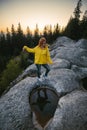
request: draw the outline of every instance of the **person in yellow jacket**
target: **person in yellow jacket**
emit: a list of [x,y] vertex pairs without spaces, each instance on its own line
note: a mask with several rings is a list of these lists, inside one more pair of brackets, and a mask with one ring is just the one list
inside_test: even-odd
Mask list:
[[38,77],[40,80],[41,72],[41,66],[43,66],[46,70],[45,75],[43,76],[47,77],[48,73],[50,70],[50,68],[48,64],[52,64],[53,63],[51,58],[50,55],[47,43],[46,44],[46,40],[43,36],[42,39],[41,37],[37,46],[33,48],[30,48],[26,46],[23,47],[23,51],[27,51],[28,52],[36,54],[35,55],[34,63],[36,64]]

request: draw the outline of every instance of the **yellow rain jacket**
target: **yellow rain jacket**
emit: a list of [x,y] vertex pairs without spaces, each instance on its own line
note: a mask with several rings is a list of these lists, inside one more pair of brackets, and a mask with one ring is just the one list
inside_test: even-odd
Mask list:
[[33,53],[35,53],[35,58],[34,63],[37,64],[52,64],[52,62],[48,48],[48,46],[45,47],[47,48],[42,49],[38,46],[37,46],[34,48],[30,48],[26,46],[25,46],[22,48],[28,52]]

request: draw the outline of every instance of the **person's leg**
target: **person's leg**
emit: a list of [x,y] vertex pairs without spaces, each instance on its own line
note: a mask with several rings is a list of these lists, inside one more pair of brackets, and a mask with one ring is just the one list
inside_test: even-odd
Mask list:
[[46,69],[45,76],[47,76],[50,70],[50,68],[48,64],[42,64],[42,66]]
[[41,72],[41,65],[40,64],[36,64],[37,70],[37,74],[39,79],[40,78]]

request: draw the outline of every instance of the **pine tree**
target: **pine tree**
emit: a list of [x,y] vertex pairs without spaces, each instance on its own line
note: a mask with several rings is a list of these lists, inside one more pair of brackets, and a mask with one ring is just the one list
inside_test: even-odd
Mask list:
[[22,36],[23,34],[22,27],[21,29],[21,25],[22,24],[18,23],[17,34]]
[[38,24],[36,24],[36,27],[34,31],[34,45],[35,47],[38,43],[39,37],[39,31]]
[[58,22],[54,27],[53,35],[54,41],[57,37],[58,39],[58,37],[60,34],[60,28],[58,24]]
[[34,31],[34,36],[39,36],[39,31],[38,24],[36,24],[36,27]]
[[[6,57],[5,56],[5,48],[6,42],[5,33],[4,35],[3,31],[1,31],[0,36],[0,74],[1,74],[1,73],[5,67],[6,63],[8,58]],[[1,76],[1,75],[0,75],[0,76]]]
[[7,27],[6,39],[7,39],[7,43],[10,43],[11,41],[11,37],[9,29]]
[[80,25],[80,19],[81,9],[80,11],[82,4],[82,0],[79,0],[75,9],[73,13],[74,13],[74,17],[75,18],[71,17],[65,29],[64,34],[69,37],[75,40],[79,40],[77,39],[81,38],[81,34]]
[[11,35],[9,29],[7,27],[6,39],[6,43],[7,43],[5,47],[5,55],[7,56],[11,56],[11,50],[12,52],[11,47]]
[[46,39],[47,39],[48,33],[48,27],[46,25],[43,30],[43,34]]
[[14,55],[14,51],[16,46],[16,32],[13,24],[12,23],[11,32],[11,45],[12,55]]
[[53,41],[53,34],[52,29],[52,25],[49,25],[48,32],[48,37],[47,41],[50,45]]
[[27,34],[26,33],[27,38],[32,37],[32,33],[29,27],[29,25],[26,30]]
[[12,38],[15,38],[16,34],[16,33],[13,23],[11,29]]
[[30,47],[33,47],[32,34],[32,33],[29,27],[27,27],[26,33],[27,31],[26,38],[26,43],[25,44]]
[[23,31],[21,27],[21,26],[20,22],[18,25],[16,37],[16,44],[14,53],[15,55],[19,55],[21,50],[22,50],[23,45],[24,47],[25,41],[25,37],[23,33]]
[[74,13],[74,17],[78,20],[80,19],[80,14],[82,13],[80,9],[81,9],[82,4],[82,0],[79,0],[75,9],[73,13]]

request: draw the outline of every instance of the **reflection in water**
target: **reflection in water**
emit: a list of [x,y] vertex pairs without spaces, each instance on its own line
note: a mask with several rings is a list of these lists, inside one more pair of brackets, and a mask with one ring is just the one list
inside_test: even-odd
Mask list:
[[[37,105],[40,109],[42,112],[47,103],[50,103],[50,101],[48,101],[48,97],[47,94],[46,89],[40,90],[39,88],[37,94],[38,96],[36,102],[32,103],[32,105]],[[41,95],[41,91],[45,92],[44,93],[44,95]]]
[[44,127],[49,124],[50,120],[53,118],[55,111],[57,107],[59,98],[57,92],[54,90],[56,89],[54,89],[49,86],[45,86],[47,85],[43,86],[38,86],[38,87],[33,89],[30,94],[29,99],[29,101],[31,108],[32,111],[35,116],[33,116],[34,121],[33,123],[37,125],[38,123],[42,128],[46,128]]

